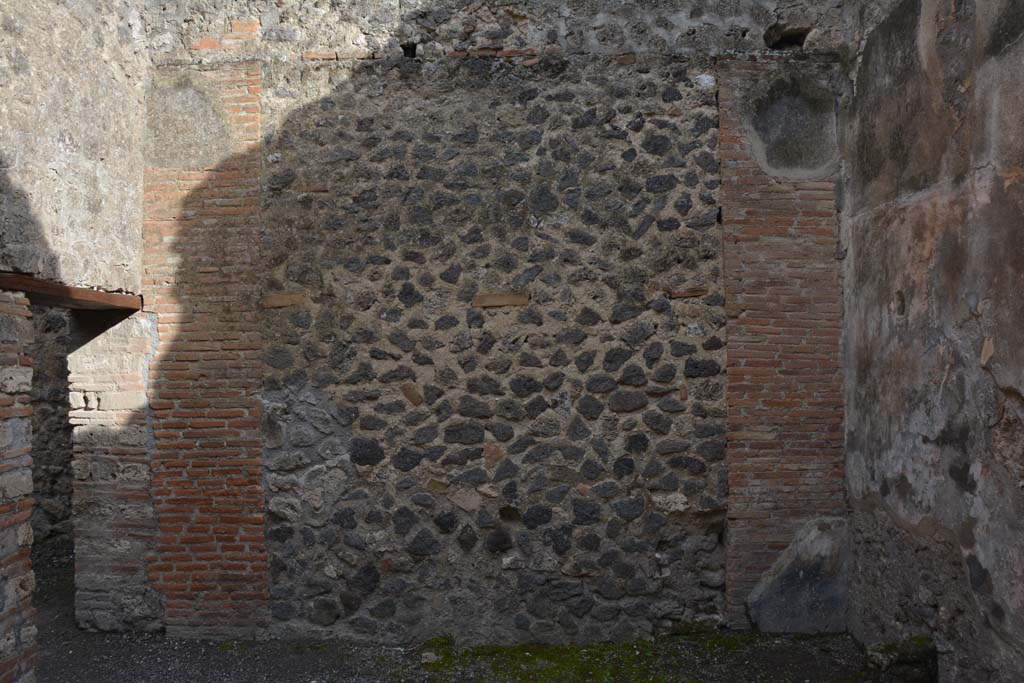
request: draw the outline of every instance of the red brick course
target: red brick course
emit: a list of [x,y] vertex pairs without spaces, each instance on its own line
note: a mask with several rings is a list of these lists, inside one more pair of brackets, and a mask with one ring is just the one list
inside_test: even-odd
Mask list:
[[787,181],[771,177],[755,161],[744,120],[746,85],[771,79],[773,71],[785,66],[771,62],[731,62],[722,70],[720,92],[720,144],[729,348],[727,386],[729,495],[727,554],[727,620],[734,626],[747,625],[744,601],[764,571],[768,569],[804,521],[822,515],[844,515],[844,475],[842,382],[840,360],[841,310],[840,267],[836,257],[837,223],[834,178],[810,181]]
[[260,431],[261,339],[258,326],[259,286],[260,157],[259,148],[261,73],[257,65],[233,65],[197,73],[219,97],[237,154],[212,168],[147,168],[145,182],[145,259],[144,294],[147,309],[158,314],[160,344],[151,370],[150,401],[154,422],[153,495],[160,534],[149,569],[152,586],[163,595],[168,633],[173,635],[252,636],[268,624],[268,570],[265,543]]

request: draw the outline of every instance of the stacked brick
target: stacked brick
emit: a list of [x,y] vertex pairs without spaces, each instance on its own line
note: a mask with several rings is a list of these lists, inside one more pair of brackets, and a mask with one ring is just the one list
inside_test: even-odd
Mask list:
[[840,362],[841,293],[836,252],[837,226],[834,178],[789,181],[770,174],[756,161],[748,114],[750,85],[772,80],[785,66],[768,61],[736,61],[723,70],[720,97],[721,150],[726,249],[725,254],[729,348],[727,393],[729,496],[727,558],[727,620],[734,625],[746,625],[744,600],[761,576],[789,544],[802,523],[818,516],[844,514],[841,371]]
[[0,683],[18,683],[33,680],[33,666],[37,656],[36,633],[31,596],[34,584],[30,553],[32,538],[30,522],[33,507],[31,459],[31,401],[32,362],[26,351],[32,334],[28,301],[21,293],[0,291]]
[[152,492],[160,533],[149,569],[151,585],[163,598],[168,634],[219,637],[255,635],[266,622],[267,580],[259,426],[260,334],[257,325],[258,232],[260,163],[258,155],[245,152],[259,143],[260,69],[240,64],[223,68],[190,73],[224,112],[234,156],[213,167],[169,167],[148,163],[145,180],[145,259],[144,294],[148,310],[157,313],[160,345],[151,368],[149,396],[154,428],[153,479]]
[[[137,314],[113,326],[71,354],[68,359],[73,450],[72,470],[74,475],[73,512],[76,559],[76,618],[81,627],[102,630],[153,630],[160,627],[161,607],[159,597],[149,588],[145,563],[155,541],[156,524],[150,492],[152,430],[146,405],[146,380],[154,343],[155,322],[146,314]],[[93,320],[104,314],[92,314]]]

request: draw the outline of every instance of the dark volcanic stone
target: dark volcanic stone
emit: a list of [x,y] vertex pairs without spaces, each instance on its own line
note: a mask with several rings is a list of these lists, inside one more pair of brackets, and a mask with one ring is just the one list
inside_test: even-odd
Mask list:
[[643,415],[643,421],[646,426],[656,433],[664,435],[671,431],[672,424],[672,420],[663,414],[655,411],[646,411]]
[[621,347],[617,347],[606,351],[603,361],[603,367],[606,372],[614,372],[621,368],[625,363],[633,354],[631,350]]
[[415,450],[402,447],[392,458],[392,465],[397,469],[401,471],[410,471],[420,464],[423,457],[423,453]]
[[332,599],[326,598],[318,598],[313,601],[308,612],[308,618],[311,622],[320,626],[329,626],[336,622],[340,616],[340,612],[338,606]]
[[700,359],[688,358],[685,365],[684,373],[686,377],[708,377],[718,375],[721,371],[720,365],[715,361],[711,359]]
[[668,383],[674,380],[678,371],[675,366],[667,363],[663,363],[658,365],[652,374],[652,378],[654,382],[663,383]]
[[483,419],[487,419],[493,416],[493,409],[486,403],[467,395],[465,395],[460,398],[457,410],[458,414],[466,417]]
[[643,499],[637,497],[633,497],[614,502],[611,505],[612,509],[619,517],[628,522],[638,518],[644,512],[644,504]]
[[635,364],[630,364],[624,368],[618,381],[620,385],[632,386],[636,387],[643,386],[647,383],[647,378],[642,368]]
[[614,412],[624,413],[637,411],[647,406],[648,402],[647,396],[643,393],[638,391],[618,390],[611,394],[608,400],[608,407]]
[[609,320],[614,324],[622,323],[637,317],[643,313],[644,308],[628,302],[614,304]]
[[574,499],[572,502],[574,517],[573,524],[577,526],[586,526],[595,524],[599,522],[601,517],[601,505],[595,501],[583,499]]
[[485,549],[492,553],[497,554],[513,548],[514,544],[511,534],[503,526],[499,526],[488,533],[484,541],[484,545]]
[[418,520],[416,515],[410,508],[402,507],[397,510],[392,517],[392,521],[397,535],[404,536],[414,527]]
[[579,354],[575,360],[575,364],[580,373],[587,372],[592,365],[596,357],[596,351],[588,351]]
[[691,355],[697,351],[696,346],[685,342],[673,341],[669,343],[672,357],[682,357]]
[[684,469],[689,473],[693,475],[699,475],[704,473],[708,469],[704,462],[696,458],[689,456],[677,456],[672,458],[668,462],[669,466],[680,469]]
[[456,539],[460,547],[466,552],[467,552],[473,549],[478,541],[478,536],[472,527],[467,524],[462,527]]
[[412,555],[418,557],[425,557],[438,554],[440,551],[440,544],[430,531],[424,528],[419,531],[413,538],[408,547],[408,552]]
[[625,448],[627,452],[636,455],[645,453],[650,447],[650,440],[645,434],[639,433],[633,433],[627,436],[625,444]]
[[501,481],[515,477],[519,470],[518,466],[510,459],[503,459],[494,472],[493,482]]
[[379,464],[385,457],[383,449],[377,441],[370,439],[360,437],[352,438],[350,451],[351,455],[351,461],[358,465],[366,465],[370,466]]
[[444,271],[439,275],[440,279],[450,284],[455,284],[458,282],[462,269],[458,263],[453,263]]
[[633,474],[636,468],[635,462],[632,458],[625,457],[619,458],[613,463],[613,472],[616,477],[621,478]]
[[446,426],[444,432],[444,442],[469,445],[482,443],[484,439],[484,430],[482,426],[476,423],[466,422],[462,422]]
[[509,386],[512,392],[520,398],[524,398],[542,390],[542,384],[534,378],[522,376],[518,376],[509,381]]
[[586,383],[586,390],[593,393],[606,393],[614,390],[617,386],[617,382],[613,377],[606,375],[596,375],[589,378]]
[[442,534],[451,534],[456,528],[458,521],[458,516],[452,511],[446,511],[436,515],[433,519],[434,523]]
[[548,524],[552,518],[552,509],[545,506],[531,506],[524,514],[522,520],[524,524],[527,528],[532,529]]
[[698,455],[710,462],[715,462],[724,459],[726,450],[726,445],[725,441],[717,440],[705,441],[698,445],[696,450]]
[[665,193],[675,188],[678,184],[678,179],[673,175],[659,175],[649,178],[646,182],[646,187],[647,191],[656,194]]
[[600,323],[602,319],[598,313],[589,307],[585,307],[576,315],[576,323],[585,326],[591,326]]
[[377,568],[372,564],[366,564],[359,568],[348,582],[348,586],[353,590],[361,594],[366,595],[373,593],[380,584],[380,574]]
[[596,420],[603,413],[605,406],[597,399],[589,394],[584,394],[577,402],[577,410],[583,417],[589,420]]

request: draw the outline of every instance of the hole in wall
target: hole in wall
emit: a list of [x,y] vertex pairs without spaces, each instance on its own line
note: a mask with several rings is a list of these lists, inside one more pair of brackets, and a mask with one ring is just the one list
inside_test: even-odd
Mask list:
[[771,49],[780,50],[800,50],[804,48],[805,42],[811,30],[809,27],[791,27],[787,25],[777,23],[768,28],[765,32],[764,39],[766,46]]
[[401,46],[405,58],[412,59],[416,57],[417,49],[417,43],[413,42],[408,42],[406,43],[402,43]]
[[895,300],[894,304],[895,310],[897,316],[901,316],[905,315],[906,311],[906,301],[904,293],[901,291],[897,291],[895,296]]

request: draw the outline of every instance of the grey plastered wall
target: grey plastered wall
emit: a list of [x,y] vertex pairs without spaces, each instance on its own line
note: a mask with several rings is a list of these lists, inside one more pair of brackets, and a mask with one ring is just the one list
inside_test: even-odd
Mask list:
[[1024,126],[1020,116],[1024,86],[1024,10],[1019,2],[953,3],[907,0],[897,4],[865,41],[856,69],[846,153],[848,167],[846,333],[847,470],[854,537],[851,630],[869,643],[930,635],[938,645],[943,680],[1020,680],[1024,672],[1024,582],[1020,581],[1024,558],[1024,498],[1022,494],[1024,417],[1024,340],[1022,336],[1024,264],[1024,195],[1021,184]]

